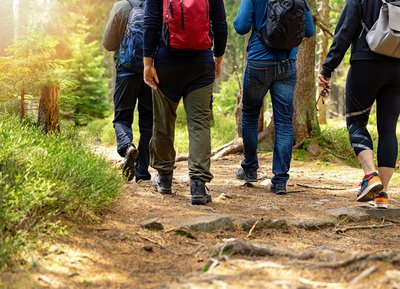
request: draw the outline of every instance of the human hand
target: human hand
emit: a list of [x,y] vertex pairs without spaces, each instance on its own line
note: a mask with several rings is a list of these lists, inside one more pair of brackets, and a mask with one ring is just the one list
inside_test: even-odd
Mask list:
[[159,81],[157,73],[155,68],[153,64],[153,59],[149,57],[144,57],[144,71],[143,73],[144,81],[147,85],[153,89],[157,89],[157,84],[159,84]]
[[216,57],[214,58],[215,64],[215,78],[218,78],[220,76],[222,65],[223,56],[219,56],[221,57]]
[[321,96],[325,96],[330,93],[330,88],[329,81],[330,83],[330,78],[322,75],[323,74],[319,74],[317,78],[317,82],[319,86],[323,88],[320,93]]

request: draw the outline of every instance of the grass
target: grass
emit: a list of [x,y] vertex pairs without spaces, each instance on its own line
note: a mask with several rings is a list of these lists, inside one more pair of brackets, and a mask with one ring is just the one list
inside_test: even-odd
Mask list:
[[26,120],[22,123],[16,118],[2,114],[0,125],[0,231],[0,267],[11,263],[23,250],[29,250],[29,246],[35,243],[40,234],[59,233],[64,232],[62,223],[58,221],[60,216],[72,219],[90,216],[96,211],[110,204],[119,193],[122,183],[116,172],[105,160],[98,157],[89,151],[88,140],[84,139],[75,128],[69,125],[63,125],[59,134],[44,134],[32,121]]
[[[214,111],[214,119],[211,124],[211,134],[212,148],[216,148],[234,139],[235,135],[235,120],[234,116],[224,116],[224,115]],[[97,120],[90,123],[86,129],[90,132],[104,144],[110,146],[116,146],[115,133],[112,124],[113,117],[111,116],[102,120]],[[184,154],[188,153],[189,142],[186,121],[186,115],[182,103],[178,106],[175,133],[175,141],[174,146],[177,154]],[[138,116],[135,110],[133,129],[134,143],[138,144],[139,131],[137,123]]]

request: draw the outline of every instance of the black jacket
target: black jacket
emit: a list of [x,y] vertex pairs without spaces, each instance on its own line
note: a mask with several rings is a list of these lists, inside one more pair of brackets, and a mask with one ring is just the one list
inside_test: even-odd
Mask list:
[[[343,10],[336,28],[334,38],[321,72],[321,74],[327,77],[331,77],[331,73],[336,69],[342,60],[347,50],[351,46],[351,57],[350,62],[362,60],[390,60],[395,61],[396,59],[374,53],[370,50],[365,37],[367,32],[362,28],[361,21],[363,20],[367,27],[371,28],[378,18],[382,4],[382,1],[378,0],[347,0],[344,10]],[[392,0],[387,0],[387,2],[396,2]]]

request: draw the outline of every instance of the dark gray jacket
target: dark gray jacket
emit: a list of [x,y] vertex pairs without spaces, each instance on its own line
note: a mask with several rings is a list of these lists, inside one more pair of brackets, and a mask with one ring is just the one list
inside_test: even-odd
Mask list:
[[[390,60],[395,61],[395,59],[372,52],[367,43],[365,37],[366,33],[361,24],[361,20],[363,20],[367,27],[371,28],[378,18],[382,2],[379,0],[347,0],[344,10],[343,10],[336,28],[334,38],[325,62],[324,62],[321,74],[327,77],[331,77],[331,73],[336,69],[342,60],[346,52],[351,44],[351,57],[350,62],[364,60]],[[386,0],[389,2],[396,2],[392,0]]]
[[123,39],[125,33],[130,12],[132,8],[131,4],[127,0],[123,0],[115,3],[110,13],[109,17],[104,33],[102,42],[104,47],[109,51],[115,51],[114,58],[117,66],[119,59],[119,46]]

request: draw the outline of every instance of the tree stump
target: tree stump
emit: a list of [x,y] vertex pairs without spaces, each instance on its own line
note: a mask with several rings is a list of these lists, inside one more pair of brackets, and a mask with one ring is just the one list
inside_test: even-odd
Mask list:
[[47,85],[42,88],[41,92],[41,96],[39,104],[38,121],[39,125],[42,126],[44,133],[59,131],[59,101],[60,87],[57,85]]

